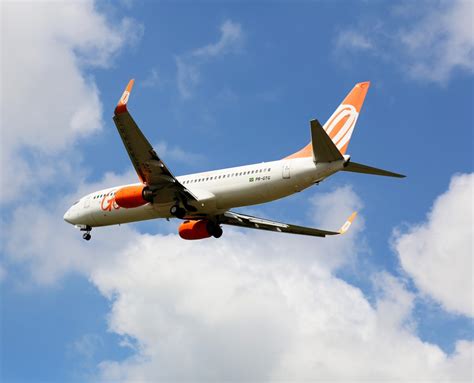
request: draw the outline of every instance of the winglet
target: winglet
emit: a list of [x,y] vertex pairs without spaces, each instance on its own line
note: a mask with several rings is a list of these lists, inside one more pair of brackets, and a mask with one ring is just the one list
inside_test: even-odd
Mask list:
[[128,84],[121,97],[115,109],[115,115],[117,115],[123,113],[127,111],[127,102],[128,102],[131,91],[134,84],[134,79],[131,79]]
[[339,234],[344,234],[347,232],[355,218],[356,218],[357,212],[353,212],[343,225],[339,231]]

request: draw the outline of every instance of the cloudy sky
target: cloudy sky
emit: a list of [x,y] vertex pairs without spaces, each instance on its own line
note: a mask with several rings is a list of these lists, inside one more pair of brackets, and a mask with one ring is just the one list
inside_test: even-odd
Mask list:
[[[1,2],[1,105],[0,198],[1,380],[5,382],[162,381],[471,381],[473,377],[473,142],[474,3],[469,1],[393,2],[153,2],[152,1]],[[113,109],[129,78],[137,79],[129,110],[175,175],[282,158],[309,142],[309,119],[326,120],[356,82],[370,80],[372,84],[348,151],[354,160],[409,175],[403,180],[343,173],[288,199],[241,210],[270,218],[335,229],[353,209],[361,213],[348,234],[342,238],[320,239],[226,228],[222,239],[187,242],[176,236],[178,222],[155,221],[94,230],[92,242],[86,243],[79,232],[62,220],[63,213],[77,197],[100,188],[137,180],[111,118]]]

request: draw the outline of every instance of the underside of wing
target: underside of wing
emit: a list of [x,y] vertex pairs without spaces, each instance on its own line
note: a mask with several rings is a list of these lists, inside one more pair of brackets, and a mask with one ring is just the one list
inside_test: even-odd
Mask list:
[[295,225],[279,222],[229,211],[222,215],[219,219],[220,223],[236,226],[263,230],[287,233],[321,237],[343,234],[347,231],[355,218],[357,213],[355,212],[350,216],[338,231],[331,231]]
[[147,139],[143,134],[127,109],[127,104],[134,81],[133,78],[128,84],[119,101],[115,110],[113,119],[132,163],[140,180],[159,196],[160,201],[165,202],[175,200],[196,200],[193,194],[186,189],[173,175],[162,160],[155,151]]

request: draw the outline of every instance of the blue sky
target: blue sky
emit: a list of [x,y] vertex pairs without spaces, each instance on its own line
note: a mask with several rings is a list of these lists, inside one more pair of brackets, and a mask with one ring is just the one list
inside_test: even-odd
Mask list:
[[[365,378],[472,380],[472,319],[473,59],[472,2],[331,2],[189,3],[125,1],[63,4],[2,4],[2,47],[11,54],[2,59],[2,209],[0,276],[1,300],[1,377],[5,382],[40,381],[173,380],[190,377],[203,380],[298,380],[314,378],[314,365],[329,379]],[[340,173],[315,187],[278,202],[241,210],[294,223],[336,225],[354,208],[360,208],[360,218],[348,238],[329,241],[225,229],[223,240],[192,244],[176,239],[177,222],[149,222],[93,231],[93,240],[86,245],[75,230],[62,222],[62,214],[76,197],[100,188],[136,179],[111,117],[115,105],[129,78],[137,79],[128,109],[175,175],[282,158],[309,142],[309,119],[326,120],[356,82],[371,80],[371,85],[348,149],[354,161],[408,174],[404,180]],[[374,352],[349,365],[341,350],[356,352],[365,346]],[[322,337],[343,333],[336,346]],[[330,356],[318,356],[318,344],[327,345]],[[391,371],[380,349],[393,356]],[[419,367],[408,363],[412,351]],[[215,289],[235,298],[226,301]],[[299,302],[308,293],[312,303]],[[242,288],[256,294],[236,294]],[[438,361],[423,369],[428,360]],[[206,363],[217,365],[211,372]]]

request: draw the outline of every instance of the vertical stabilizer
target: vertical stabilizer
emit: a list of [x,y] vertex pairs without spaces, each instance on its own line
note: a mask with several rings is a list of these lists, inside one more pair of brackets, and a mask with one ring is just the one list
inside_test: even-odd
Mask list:
[[369,81],[356,84],[354,87],[328,120],[324,126],[326,132],[332,140],[338,149],[343,154],[345,154],[355,126],[361,109],[365,99],[370,83]]
[[[369,81],[356,84],[325,124],[324,129],[327,134],[336,146],[340,153],[343,155],[345,154],[358,117],[366,96],[370,83]],[[313,148],[311,143],[310,143],[300,150],[286,157],[287,159],[305,157],[311,157],[313,154]]]

